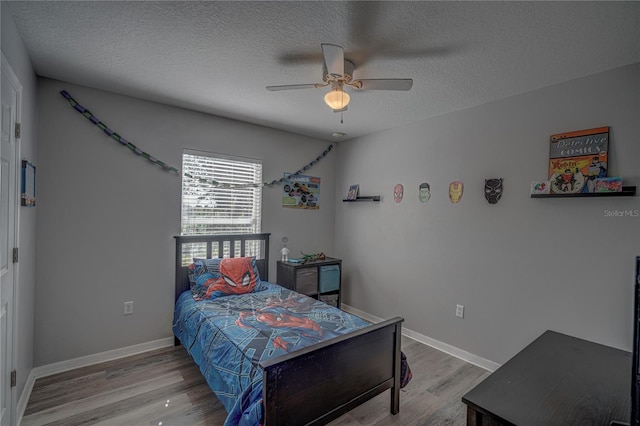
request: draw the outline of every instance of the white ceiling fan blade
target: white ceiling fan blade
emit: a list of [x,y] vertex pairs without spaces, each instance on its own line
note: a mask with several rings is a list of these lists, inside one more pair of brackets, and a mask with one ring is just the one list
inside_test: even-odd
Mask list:
[[359,90],[392,90],[407,91],[411,89],[413,84],[413,79],[361,79],[353,82],[353,87]]
[[296,89],[303,89],[316,88],[323,87],[326,85],[320,84],[297,84],[295,85],[289,85],[267,86],[266,88],[267,90],[272,91],[293,90]]
[[338,78],[342,77],[344,74],[344,52],[342,47],[337,45],[329,44],[321,44],[322,49],[324,58],[325,66],[328,75]]

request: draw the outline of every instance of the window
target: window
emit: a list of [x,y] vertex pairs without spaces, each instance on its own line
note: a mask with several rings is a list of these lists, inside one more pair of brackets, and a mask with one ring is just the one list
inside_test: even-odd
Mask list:
[[[232,185],[260,184],[262,180],[262,166],[259,160],[221,156],[217,154],[186,150],[183,154],[183,162],[181,228],[181,235],[230,234],[261,233],[261,201],[262,189],[261,185],[233,188],[211,185],[211,181]],[[202,178],[208,181],[203,183]]]

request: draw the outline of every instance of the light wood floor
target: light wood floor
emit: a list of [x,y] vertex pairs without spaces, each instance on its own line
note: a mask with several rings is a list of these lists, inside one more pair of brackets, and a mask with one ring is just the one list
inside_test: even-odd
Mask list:
[[[171,347],[78,369],[36,380],[21,426],[48,425],[72,426],[77,425],[126,426],[143,425],[166,426],[218,426],[224,423],[226,411],[209,388],[195,365],[182,347]],[[401,392],[400,414],[393,416],[389,413],[389,390],[331,422],[330,426],[439,425],[465,425],[466,409],[460,397],[489,375],[487,371],[427,346],[403,337],[403,351],[407,356],[414,378]]]

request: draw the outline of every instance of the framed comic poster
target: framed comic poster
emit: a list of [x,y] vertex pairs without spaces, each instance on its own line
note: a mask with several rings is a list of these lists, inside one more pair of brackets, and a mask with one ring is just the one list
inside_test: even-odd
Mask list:
[[595,184],[597,179],[607,177],[609,140],[609,126],[551,135],[550,140],[549,163],[548,178],[550,182],[551,193],[556,194],[589,193],[595,192]]
[[304,209],[310,209],[314,210],[319,209],[320,193],[320,177],[315,177],[303,175],[296,175],[289,173],[285,173],[282,185],[283,190],[282,197],[282,207]]
[[35,191],[36,189],[36,182],[35,177],[36,167],[32,164],[25,160],[22,160],[21,185],[21,205],[31,207],[36,205]]

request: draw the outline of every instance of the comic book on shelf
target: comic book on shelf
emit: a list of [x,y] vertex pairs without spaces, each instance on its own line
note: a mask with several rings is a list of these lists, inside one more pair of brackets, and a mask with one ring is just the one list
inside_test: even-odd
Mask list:
[[584,193],[591,193],[595,192],[596,179],[607,177],[609,138],[609,126],[551,135],[550,140],[549,163],[548,176],[551,186],[551,192],[555,194]]
[[595,184],[595,193],[622,192],[622,188],[623,180],[621,177],[609,177],[605,178],[600,178],[596,179]]
[[347,196],[347,200],[356,200],[359,194],[359,184],[355,184],[350,186]]

